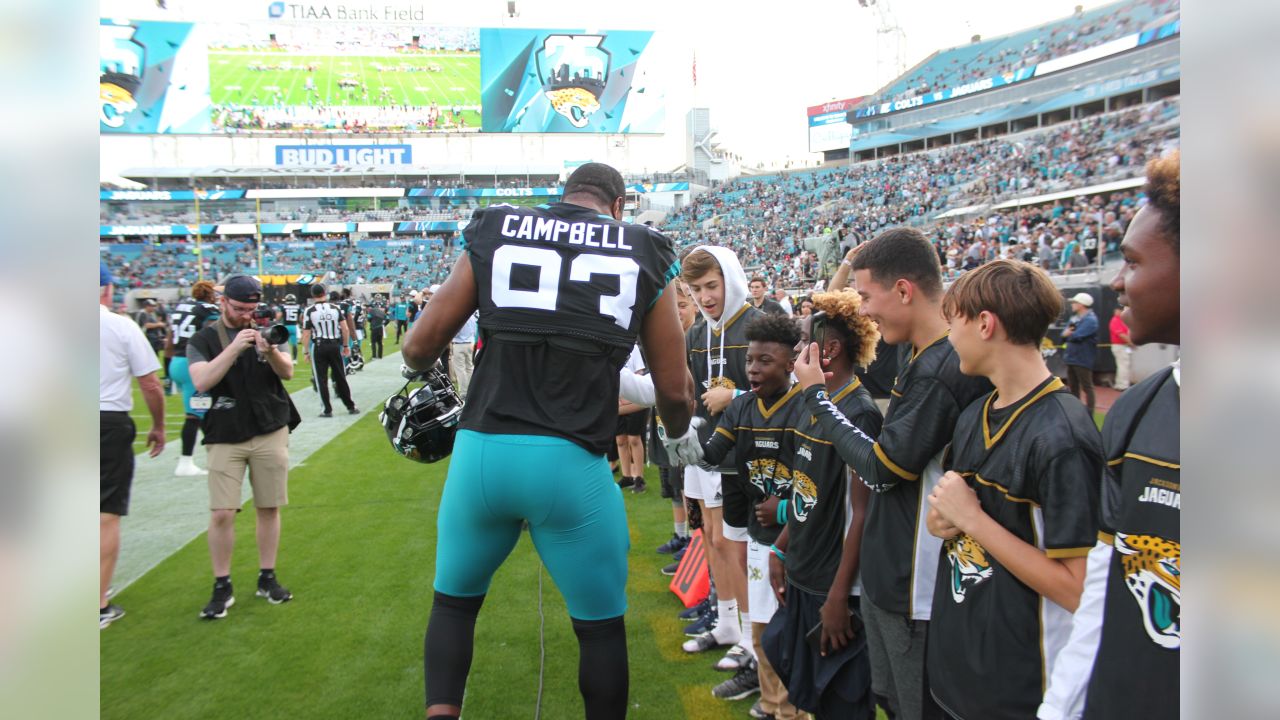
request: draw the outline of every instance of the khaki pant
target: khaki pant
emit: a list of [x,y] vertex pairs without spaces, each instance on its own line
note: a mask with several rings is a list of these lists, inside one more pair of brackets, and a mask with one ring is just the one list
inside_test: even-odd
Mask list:
[[453,343],[451,347],[450,366],[454,379],[457,384],[459,394],[462,398],[466,397],[469,384],[473,370],[473,354],[474,344],[468,343]]
[[797,709],[788,702],[787,690],[770,664],[761,645],[761,638],[768,624],[752,622],[753,644],[758,663],[758,675],[761,691],[761,710],[772,715],[778,720],[799,720],[809,718],[808,714]]
[[1115,376],[1113,384],[1113,388],[1117,390],[1125,390],[1130,386],[1132,355],[1132,348],[1126,345],[1113,344],[1111,348],[1115,362],[1116,368]]
[[216,443],[207,445],[208,477],[211,510],[237,510],[242,506],[241,495],[246,467],[248,468],[255,507],[270,508],[287,505],[288,449],[289,427],[282,427],[276,431],[255,437],[240,443]]

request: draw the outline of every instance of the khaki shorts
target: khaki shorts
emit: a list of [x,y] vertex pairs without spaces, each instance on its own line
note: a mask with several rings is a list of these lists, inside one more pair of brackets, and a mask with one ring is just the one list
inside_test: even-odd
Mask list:
[[288,450],[289,430],[285,426],[276,431],[233,444],[219,443],[207,445],[208,477],[211,510],[240,510],[242,488],[246,467],[248,467],[255,507],[269,508],[287,505]]

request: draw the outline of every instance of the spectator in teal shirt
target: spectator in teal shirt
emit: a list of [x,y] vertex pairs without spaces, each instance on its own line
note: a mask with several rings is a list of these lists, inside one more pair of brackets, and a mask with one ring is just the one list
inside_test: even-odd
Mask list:
[[408,302],[407,298],[403,297],[400,301],[393,305],[392,310],[392,316],[396,325],[396,343],[400,344],[401,335],[406,329],[408,321]]

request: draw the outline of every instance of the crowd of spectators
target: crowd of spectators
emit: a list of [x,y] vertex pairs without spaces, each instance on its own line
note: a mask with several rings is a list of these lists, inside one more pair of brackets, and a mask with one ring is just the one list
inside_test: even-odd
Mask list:
[[1180,11],[1180,0],[1128,0],[1086,12],[1080,11],[1069,17],[1028,30],[939,52],[911,72],[864,102],[870,104],[902,100],[1004,74],[1103,44],[1140,31],[1145,23]]

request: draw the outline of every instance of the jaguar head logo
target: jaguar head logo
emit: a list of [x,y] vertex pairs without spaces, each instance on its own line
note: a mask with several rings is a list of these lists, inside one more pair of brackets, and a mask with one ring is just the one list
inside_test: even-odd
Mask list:
[[1152,641],[1165,648],[1180,649],[1180,543],[1149,535],[1116,533],[1113,548],[1120,554],[1125,584],[1139,605],[1145,629]]
[[758,490],[766,495],[774,494],[775,488],[787,489],[792,485],[792,473],[786,466],[775,459],[769,458],[748,460],[748,479]]
[[799,470],[795,470],[792,476],[792,501],[791,505],[794,517],[800,522],[805,522],[810,511],[818,501],[818,493],[816,485],[810,476]]
[[137,28],[129,25],[100,25],[100,122],[107,127],[116,128],[122,127],[128,115],[137,109],[136,94],[142,82],[143,69],[146,65],[146,49],[133,38]]
[[544,93],[555,111],[564,117],[576,128],[584,128],[593,114],[600,110],[600,99],[607,85],[611,64],[611,54],[601,46],[606,35],[576,35],[554,34],[546,37],[535,58]]
[[982,546],[968,534],[962,534],[946,541],[943,548],[951,567],[951,581],[950,588],[953,599],[958,603],[963,602],[968,590],[992,577],[993,570]]

